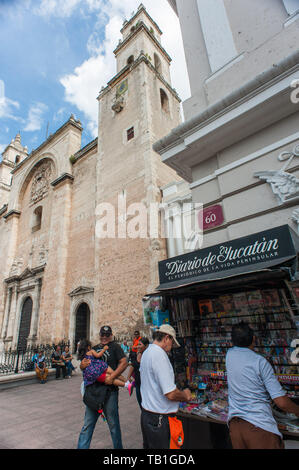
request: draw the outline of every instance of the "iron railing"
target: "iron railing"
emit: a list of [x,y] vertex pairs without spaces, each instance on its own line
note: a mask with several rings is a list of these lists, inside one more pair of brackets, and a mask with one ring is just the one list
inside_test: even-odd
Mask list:
[[[45,358],[45,362],[47,369],[52,367],[51,361],[51,357],[57,345],[43,344],[38,345],[30,346],[25,349],[20,348],[15,350],[10,349],[6,351],[0,352],[0,376],[6,374],[16,374],[19,372],[25,372],[30,370],[30,365],[32,361],[32,358],[36,352],[42,351]],[[70,347],[70,341],[63,341],[57,344],[61,347],[61,351],[63,352],[66,346]]]

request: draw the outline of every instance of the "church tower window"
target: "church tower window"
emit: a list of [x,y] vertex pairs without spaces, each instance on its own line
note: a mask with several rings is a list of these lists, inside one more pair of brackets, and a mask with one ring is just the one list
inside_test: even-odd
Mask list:
[[32,232],[36,232],[36,231],[40,230],[41,226],[42,218],[42,213],[43,209],[41,205],[34,210],[33,216],[32,231]]
[[157,71],[157,72],[161,74],[162,72],[162,66],[161,61],[159,57],[155,52],[154,55],[154,64],[155,68]]
[[131,128],[127,130],[127,140],[129,141],[133,139],[135,135],[134,131],[134,127],[131,127]]
[[161,105],[162,109],[167,113],[169,113],[169,101],[168,97],[166,93],[163,89],[160,89],[160,93]]
[[134,56],[132,55],[128,58],[127,63],[127,65],[131,65],[134,61]]

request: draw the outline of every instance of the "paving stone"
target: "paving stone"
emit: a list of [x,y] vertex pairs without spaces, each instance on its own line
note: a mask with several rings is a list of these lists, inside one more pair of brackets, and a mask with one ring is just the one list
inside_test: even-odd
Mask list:
[[[80,387],[82,380],[81,373],[69,380],[51,381],[44,385],[34,383],[17,387],[13,389],[1,390],[0,395],[0,413],[1,417],[0,440],[0,449],[76,449],[79,435],[83,425],[85,409],[80,392]],[[134,394],[131,398],[126,390],[120,390],[119,397],[119,409],[124,449],[142,449],[142,439],[140,425],[140,410]],[[99,419],[94,432],[91,449],[113,449],[108,425]]]

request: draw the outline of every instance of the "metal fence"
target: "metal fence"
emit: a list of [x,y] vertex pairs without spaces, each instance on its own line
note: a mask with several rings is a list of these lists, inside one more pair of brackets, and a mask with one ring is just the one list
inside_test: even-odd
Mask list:
[[[32,358],[36,352],[42,351],[45,358],[46,367],[51,369],[51,357],[57,345],[52,344],[52,345],[47,344],[45,345],[41,344],[39,345],[31,346],[24,349],[20,349],[14,350],[10,349],[7,351],[0,352],[0,375],[11,374],[16,374],[19,372],[23,372],[30,371],[30,366],[32,362]],[[57,344],[61,347],[62,353],[66,346],[70,346],[70,341],[64,341]]]

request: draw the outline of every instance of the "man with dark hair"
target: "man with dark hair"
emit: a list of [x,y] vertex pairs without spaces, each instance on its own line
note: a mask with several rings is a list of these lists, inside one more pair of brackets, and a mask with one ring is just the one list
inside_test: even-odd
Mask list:
[[[62,379],[67,377],[67,373],[65,364],[63,360],[61,349],[61,348],[58,344],[51,356],[52,367],[56,369],[56,380]],[[60,377],[61,375],[61,370],[62,372],[62,377]]]
[[271,409],[271,398],[282,411],[293,413],[299,417],[299,407],[288,398],[274,374],[274,370],[268,361],[262,356],[254,352],[255,339],[253,330],[245,322],[234,326],[232,330],[232,337],[233,347],[227,351],[226,364],[229,400],[229,411],[228,420],[232,444],[234,449],[283,449],[284,445]]
[[[114,449],[123,449],[119,418],[118,397],[119,395],[118,388],[112,385],[113,380],[119,376],[127,367],[128,363],[125,355],[120,345],[114,341],[111,326],[103,326],[100,330],[100,343],[92,348],[97,352],[99,352],[107,345],[108,349],[101,358],[114,370],[114,373],[110,375],[109,395],[103,407],[103,409],[109,428],[113,443]],[[84,423],[79,438],[77,449],[89,449],[95,426],[100,415],[98,412],[93,410],[86,406],[86,409]],[[82,370],[88,366],[90,361],[84,358],[81,363],[80,368]],[[105,385],[98,383],[95,385],[102,387]]]
[[143,437],[144,448],[149,449],[170,449],[179,448],[183,442],[182,423],[176,417],[180,402],[187,402],[191,400],[192,396],[189,388],[182,391],[178,390],[175,383],[174,372],[168,356],[173,346],[178,347],[180,346],[176,338],[176,331],[169,325],[162,325],[157,332],[153,333],[153,344],[150,344],[142,356],[140,368],[142,404],[141,425]]

